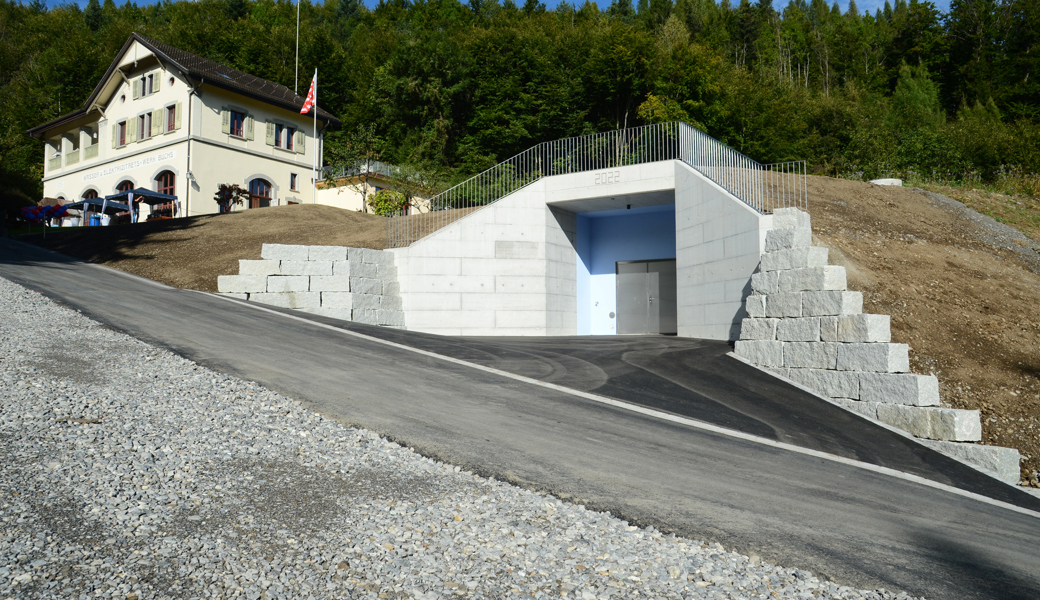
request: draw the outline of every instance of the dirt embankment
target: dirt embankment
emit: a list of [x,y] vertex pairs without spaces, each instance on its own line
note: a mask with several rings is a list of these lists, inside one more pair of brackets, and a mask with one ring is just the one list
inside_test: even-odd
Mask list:
[[892,316],[893,341],[910,344],[913,371],[938,376],[944,405],[982,411],[984,443],[1017,448],[1023,453],[1023,477],[1036,486],[1040,465],[1040,244],[945,198],[925,192],[813,176],[809,184],[809,207],[818,244],[831,248],[831,263],[846,266],[850,288],[864,292],[864,311]]
[[45,241],[34,235],[33,242],[65,254],[105,265],[177,287],[217,292],[217,275],[238,274],[238,259],[260,259],[262,243],[337,245],[383,249],[386,241],[386,223],[383,217],[319,205],[291,205],[254,210],[245,210],[223,215],[211,215],[115,226],[53,231]]
[[[982,410],[984,443],[1018,448],[1023,454],[1023,477],[1040,488],[1040,274],[1040,244],[968,210],[944,197],[917,191],[821,177],[809,178],[809,207],[818,244],[831,248],[831,263],[847,267],[850,289],[864,291],[865,311],[892,315],[893,340],[910,344],[913,370],[939,376],[943,400],[947,406]],[[383,218],[324,206],[300,205],[135,225],[67,231],[49,235],[45,245],[55,250],[183,288],[215,291],[217,275],[237,273],[237,259],[258,259],[263,242],[384,248],[386,228]]]

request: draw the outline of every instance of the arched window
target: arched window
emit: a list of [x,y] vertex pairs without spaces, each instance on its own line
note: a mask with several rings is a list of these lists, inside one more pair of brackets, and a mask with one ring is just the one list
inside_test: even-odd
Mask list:
[[129,180],[125,180],[121,182],[116,186],[116,192],[124,192],[130,190],[135,189],[135,186],[133,182]]
[[258,178],[251,181],[249,185],[250,201],[250,208],[269,207],[271,200],[271,185],[268,181]]
[[167,170],[160,173],[156,178],[156,191],[160,193],[171,195],[175,195],[175,176],[173,172]]
[[93,199],[98,198],[99,194],[96,190],[90,189],[83,193],[82,199],[89,199]]

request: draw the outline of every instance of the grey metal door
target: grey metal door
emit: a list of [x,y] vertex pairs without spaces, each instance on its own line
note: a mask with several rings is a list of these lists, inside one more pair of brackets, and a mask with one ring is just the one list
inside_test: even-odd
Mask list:
[[660,333],[673,334],[677,332],[676,260],[656,260],[654,261],[628,261],[616,263],[617,291],[617,333],[622,334],[635,334]]

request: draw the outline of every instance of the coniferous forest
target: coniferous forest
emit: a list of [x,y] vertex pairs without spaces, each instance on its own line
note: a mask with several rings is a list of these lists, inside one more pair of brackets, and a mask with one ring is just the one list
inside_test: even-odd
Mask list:
[[[1040,194],[1040,0],[954,0],[947,15],[928,2],[898,0],[873,14],[859,12],[852,0],[846,12],[821,0],[793,0],[780,12],[767,2],[696,0],[616,0],[604,11],[589,1],[580,6],[562,2],[550,11],[539,0],[468,0],[383,0],[372,10],[355,0],[301,1],[299,90],[305,92],[315,67],[319,72],[319,103],[345,121],[329,138],[327,157],[348,156],[362,146],[389,162],[412,166],[445,185],[480,171],[538,142],[652,122],[684,120],[761,162],[807,159],[811,172],[855,178],[893,176],[950,182],[1000,183],[1020,194]],[[163,2],[144,7],[93,0],[84,8],[0,0],[0,185],[3,195],[38,200],[44,152],[24,131],[80,107],[131,32],[137,32],[290,87],[294,86],[297,5],[285,0],[211,0]]]

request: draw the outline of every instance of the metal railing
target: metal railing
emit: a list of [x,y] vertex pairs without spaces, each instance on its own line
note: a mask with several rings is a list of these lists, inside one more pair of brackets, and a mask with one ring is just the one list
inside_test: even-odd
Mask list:
[[669,160],[680,160],[762,214],[783,207],[807,208],[805,161],[797,161],[762,165],[686,123],[670,122],[582,136],[541,143],[429,199],[413,203],[411,214],[402,213],[391,215],[387,220],[387,248],[407,246],[467,215],[504,197],[544,177]]

